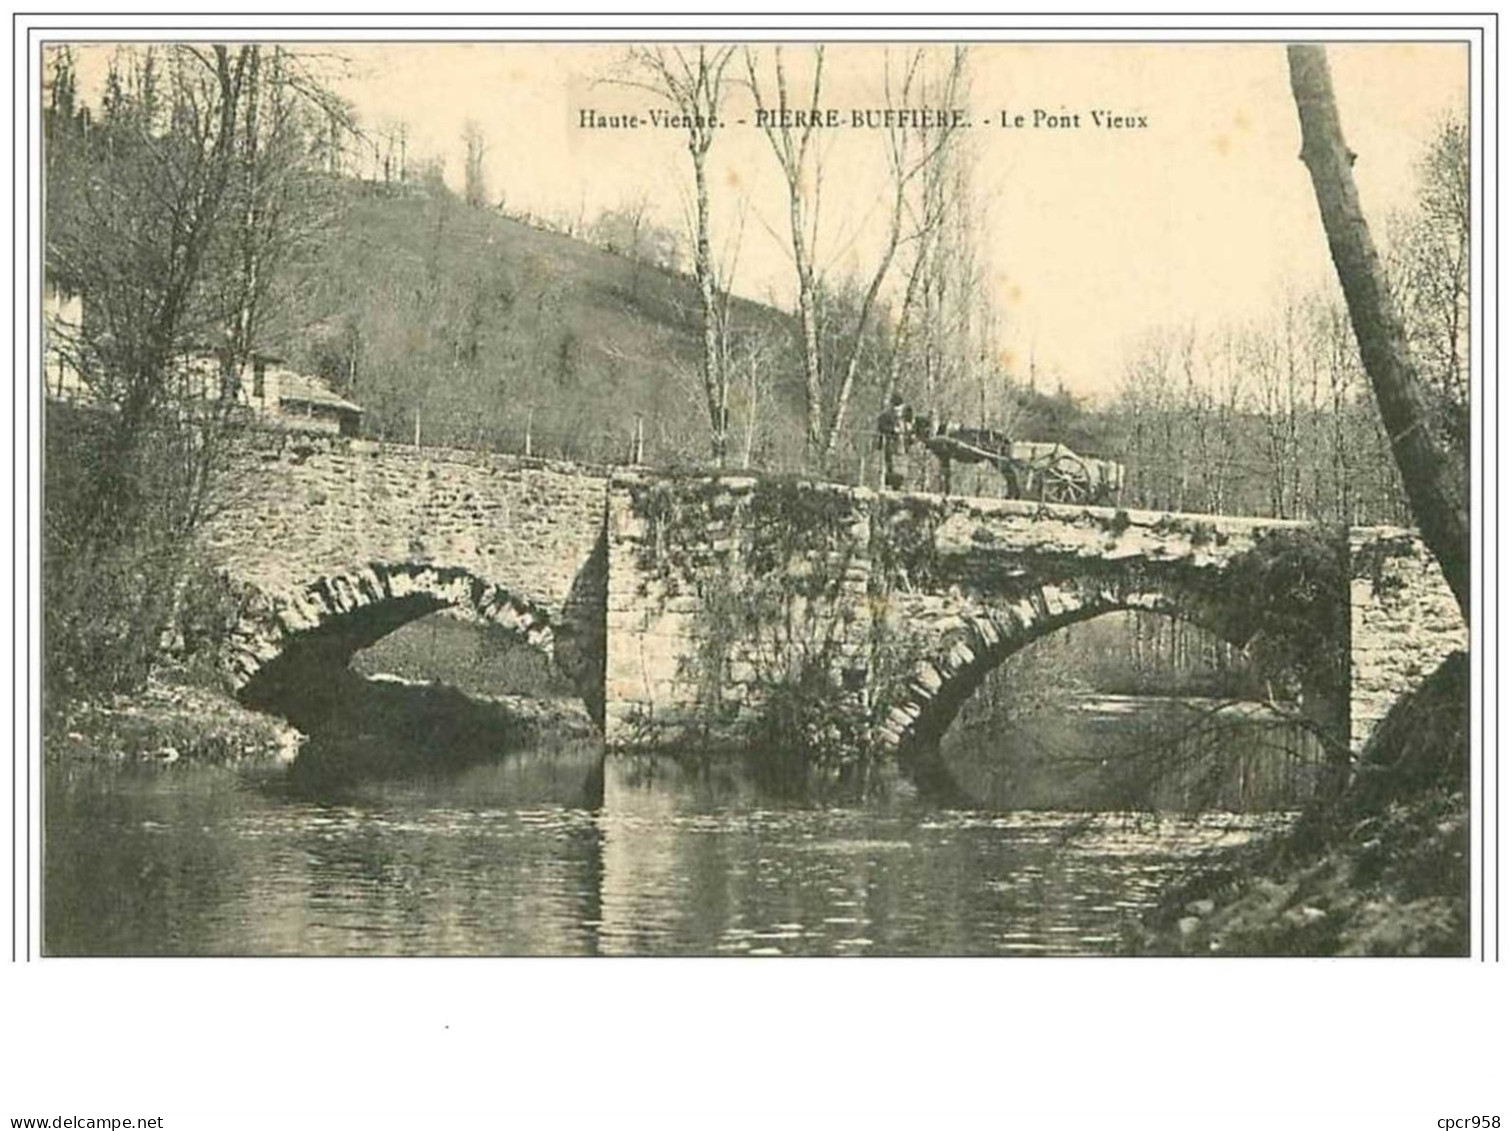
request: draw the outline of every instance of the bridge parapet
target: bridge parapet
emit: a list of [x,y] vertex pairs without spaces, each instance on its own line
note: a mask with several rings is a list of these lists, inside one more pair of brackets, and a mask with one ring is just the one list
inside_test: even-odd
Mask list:
[[1028,575],[1041,576],[1056,564],[1079,571],[1096,563],[1121,572],[1128,563],[1139,563],[1151,569],[1221,570],[1275,532],[1316,529],[1306,523],[1228,516],[1185,514],[917,494],[876,496],[878,560],[890,560],[904,573],[922,568],[932,587],[955,585],[987,592],[1012,587],[1017,579]]

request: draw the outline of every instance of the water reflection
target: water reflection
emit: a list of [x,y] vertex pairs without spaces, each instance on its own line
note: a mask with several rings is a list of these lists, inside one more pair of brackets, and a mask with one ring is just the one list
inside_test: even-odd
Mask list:
[[1261,703],[1210,699],[1092,694],[1061,697],[1049,708],[990,718],[990,726],[957,725],[945,736],[935,772],[944,775],[958,803],[995,809],[1140,810],[1191,812],[1216,809],[1251,812],[1298,809],[1313,793],[1325,765],[1325,752],[1317,736],[1296,721]]
[[602,756],[593,743],[566,741],[478,764],[341,778],[306,774],[260,780],[209,769],[131,770],[50,767],[47,782],[45,937],[49,954],[1081,954],[1113,951],[1123,922],[1146,908],[1191,856],[1250,832],[1269,818],[1223,815],[1183,818],[939,809],[920,802],[833,808],[772,800],[729,764],[698,768]]

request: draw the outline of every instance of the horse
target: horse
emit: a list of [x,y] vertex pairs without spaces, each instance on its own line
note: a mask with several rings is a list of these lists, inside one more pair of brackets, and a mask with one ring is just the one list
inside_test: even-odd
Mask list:
[[937,421],[928,413],[918,413],[914,419],[914,439],[932,453],[940,462],[943,480],[943,492],[947,497],[951,492],[952,466],[954,462],[969,464],[989,463],[1004,477],[1008,498],[1021,497],[1023,487],[1017,467],[1011,457],[1011,439],[1004,434],[992,429],[964,427]]

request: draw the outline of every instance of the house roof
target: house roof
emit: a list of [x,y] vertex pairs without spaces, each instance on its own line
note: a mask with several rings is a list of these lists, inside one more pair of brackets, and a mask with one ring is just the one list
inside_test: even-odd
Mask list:
[[279,368],[273,371],[276,375],[279,402],[292,402],[323,406],[360,414],[364,411],[360,406],[339,396],[318,378],[307,376],[288,369]]

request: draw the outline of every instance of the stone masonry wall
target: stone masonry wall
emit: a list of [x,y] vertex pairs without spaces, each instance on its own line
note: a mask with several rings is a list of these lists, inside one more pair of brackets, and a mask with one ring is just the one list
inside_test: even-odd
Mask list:
[[1112,598],[1147,591],[1168,596],[1170,605],[1203,591],[1220,595],[1221,576],[1233,560],[1253,550],[1259,539],[1273,532],[1305,529],[1303,524],[1259,519],[1054,506],[1019,501],[888,495],[877,500],[876,558],[887,568],[881,586],[898,621],[921,639],[941,638],[967,616],[1017,602],[1056,582],[1083,589],[1105,587]]
[[[1305,524],[1253,518],[1055,506],[1023,501],[883,495],[877,502],[876,560],[891,567],[872,582],[881,594],[873,609],[894,650],[912,659],[897,684],[882,692],[889,707],[877,737],[883,745],[902,747],[939,738],[960,705],[1005,657],[1035,639],[1075,621],[1122,609],[1145,609],[1187,619],[1225,637],[1232,627],[1228,572],[1233,563],[1254,551],[1264,540],[1311,530]],[[1336,706],[1340,730],[1342,704]]]
[[[540,460],[353,441],[253,435],[238,453],[217,510],[201,535],[210,561],[284,608],[323,579],[354,576],[373,563],[463,571],[551,625],[559,656],[563,643],[576,654],[572,666],[612,745],[653,745],[693,735],[736,743],[760,717],[764,688],[818,653],[859,697],[883,696],[908,708],[890,722],[902,738],[937,697],[947,717],[952,694],[966,693],[1003,650],[1068,620],[1119,607],[1153,608],[1203,621],[1203,602],[1222,602],[1225,571],[1274,531],[1301,527],[1267,520],[1116,511],[1011,501],[886,494],[839,486],[741,478],[616,476]],[[1355,530],[1350,543],[1351,739],[1357,749],[1394,700],[1418,684],[1448,652],[1467,646],[1467,632],[1438,566],[1415,536],[1402,530]],[[793,594],[779,609],[768,600],[776,590]]]
[[[760,713],[762,691],[773,675],[794,667],[824,630],[844,636],[832,657],[839,676],[857,684],[857,693],[899,704],[889,725],[900,742],[934,699],[968,692],[982,673],[982,635],[1013,646],[1079,616],[1132,606],[1196,616],[1195,605],[1220,595],[1223,570],[1272,531],[1302,529],[1301,524],[1212,516],[1176,516],[992,500],[885,494],[827,485],[773,486],[745,477],[660,482],[661,502],[646,502],[654,479],[616,479],[609,491],[606,692],[605,731],[611,744],[654,745],[696,734],[705,742],[738,742]],[[746,529],[758,491],[795,491],[788,508],[801,512],[801,491],[846,501],[849,551],[832,605],[798,600],[785,613],[798,627],[764,609],[767,624],[746,623],[736,639],[724,640],[708,610],[708,593],[725,592],[747,566],[741,557],[753,533]],[[656,514],[680,510],[684,527],[696,513],[704,524],[695,538],[671,546]],[[658,554],[676,558],[674,570],[657,564]]]
[[1351,536],[1351,747],[1356,753],[1364,747],[1374,727],[1398,699],[1418,687],[1449,654],[1469,647],[1469,633],[1455,599],[1435,558],[1413,532],[1399,529],[1356,529]]
[[601,650],[602,578],[588,579],[602,533],[606,478],[570,465],[506,456],[438,449],[419,449],[336,438],[314,440],[254,432],[237,451],[221,497],[201,536],[207,557],[236,581],[254,587],[274,606],[293,602],[302,591],[325,578],[356,575],[372,562],[464,569],[485,583],[508,590],[520,605],[533,609],[567,635],[593,636],[592,648]]
[[[604,728],[610,745],[653,747],[688,742],[714,748],[740,744],[760,718],[765,690],[808,658],[824,655],[837,667],[864,670],[869,633],[867,592],[869,521],[865,495],[840,486],[812,485],[797,493],[813,505],[806,515],[789,511],[785,524],[760,517],[773,491],[792,491],[792,485],[772,486],[747,477],[663,480],[623,475],[611,485],[608,509],[608,581]],[[770,595],[790,589],[799,595],[772,605]]]

